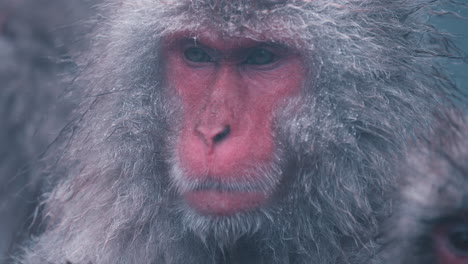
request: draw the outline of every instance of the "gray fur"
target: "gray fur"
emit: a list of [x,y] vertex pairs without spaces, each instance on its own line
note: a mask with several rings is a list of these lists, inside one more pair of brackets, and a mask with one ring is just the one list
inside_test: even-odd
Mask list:
[[[468,124],[466,118],[458,116],[451,116],[441,122],[434,135],[426,141],[419,142],[409,155],[408,163],[401,170],[401,184],[400,189],[397,193],[399,204],[393,217],[386,223],[384,236],[387,244],[384,253],[387,259],[386,263],[417,264],[425,264],[438,263],[434,249],[433,236],[434,229],[441,225],[446,224],[447,219],[455,220],[459,219],[466,224],[465,216],[468,209],[467,199],[468,191]],[[454,127],[456,130],[447,130],[447,127]]]
[[[441,106],[447,104],[455,89],[434,66],[440,50],[451,49],[435,29],[425,24],[424,18],[429,14],[434,0],[405,0],[224,1],[206,0],[115,0],[104,2],[101,7],[104,20],[93,34],[95,42],[83,62],[84,72],[79,79],[83,100],[77,110],[73,128],[64,144],[55,147],[65,153],[50,175],[56,186],[46,195],[43,216],[46,229],[25,247],[20,263],[176,263],[198,264],[221,263],[370,263],[379,246],[374,240],[380,221],[390,214],[386,195],[394,184],[394,168],[403,155],[405,144],[416,130],[426,130]],[[176,98],[170,97],[162,79],[159,46],[163,37],[182,30],[202,31],[205,26],[215,27],[228,35],[256,38],[261,32],[271,32],[272,41],[279,35],[295,40],[293,45],[300,49],[310,71],[300,100],[292,98],[276,112],[275,133],[278,146],[275,163],[259,169],[260,173],[267,173],[273,181],[281,179],[277,189],[277,201],[259,210],[227,217],[202,216],[186,208],[177,194],[177,158],[172,151],[178,131],[179,109]],[[295,115],[289,109],[301,109]]]
[[33,0],[15,1],[1,0],[0,5],[0,195],[0,263],[7,261],[6,255],[14,249],[13,242],[24,236],[32,222],[34,211],[39,201],[39,196],[43,178],[39,170],[38,159],[66,122],[66,114],[71,105],[64,101],[57,102],[64,84],[58,81],[58,76],[75,68],[67,53],[73,45],[72,38],[75,33],[70,24],[79,17],[81,5],[67,1]]

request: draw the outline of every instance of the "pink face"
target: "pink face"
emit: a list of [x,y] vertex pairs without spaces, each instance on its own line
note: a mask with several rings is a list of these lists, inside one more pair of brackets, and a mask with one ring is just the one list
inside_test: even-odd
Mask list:
[[[183,103],[183,125],[177,143],[177,152],[180,165],[185,172],[184,181],[200,182],[208,179],[221,185],[248,184],[266,180],[246,172],[261,164],[271,163],[275,149],[272,130],[273,113],[280,103],[299,92],[304,80],[304,67],[300,56],[291,49],[281,45],[244,38],[224,38],[211,32],[203,32],[194,39],[192,34],[177,34],[167,40],[163,53],[165,57],[165,72],[168,84]],[[243,191],[226,191],[221,188],[198,191],[188,191],[182,195],[191,207],[204,214],[217,215],[228,215],[254,208],[266,202],[269,197],[269,192]]]

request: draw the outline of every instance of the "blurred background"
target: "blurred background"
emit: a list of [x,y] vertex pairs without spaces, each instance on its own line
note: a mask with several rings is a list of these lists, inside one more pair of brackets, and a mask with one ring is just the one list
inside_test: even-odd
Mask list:
[[[461,7],[455,8],[452,6],[442,5],[440,10],[445,10],[447,11],[442,11],[432,18],[431,17],[431,22],[437,27],[452,35],[455,44],[464,51],[465,55],[464,60],[445,60],[444,66],[449,74],[453,78],[460,89],[466,93],[468,93],[468,58],[466,57],[468,52],[468,7]],[[468,0],[461,0],[461,3],[468,5]],[[460,21],[460,17],[462,17],[467,21]]]

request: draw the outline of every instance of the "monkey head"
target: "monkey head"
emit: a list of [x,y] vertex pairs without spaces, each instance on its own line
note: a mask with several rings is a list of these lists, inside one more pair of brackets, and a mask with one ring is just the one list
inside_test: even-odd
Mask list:
[[[398,193],[399,197],[395,214],[386,227],[389,240],[389,254],[388,263],[412,263],[455,264],[468,263],[468,127],[462,116],[447,116],[441,121],[435,133],[421,143],[417,144],[409,156],[408,163],[402,170],[402,189]],[[449,129],[454,126],[455,130]]]

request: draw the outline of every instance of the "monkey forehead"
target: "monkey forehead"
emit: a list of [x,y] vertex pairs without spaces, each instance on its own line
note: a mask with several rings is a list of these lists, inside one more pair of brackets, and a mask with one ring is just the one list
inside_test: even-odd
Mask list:
[[[421,146],[417,144],[411,150],[408,159],[408,164],[402,167],[404,178],[402,179],[405,185],[404,194],[407,200],[430,207],[435,204],[448,210],[458,207],[468,209],[468,120],[466,116],[461,116],[456,113],[451,113],[439,122],[435,128],[437,137],[431,137],[426,145]],[[447,127],[455,127],[455,129],[447,129]]]
[[293,49],[297,49],[295,43],[292,43],[289,38],[268,36],[264,34],[259,34],[254,38],[252,37],[227,35],[222,32],[216,31],[212,29],[208,29],[200,31],[194,31],[186,30],[173,33],[163,38],[163,42],[164,46],[172,46],[172,45],[182,41],[189,41],[195,44],[201,44],[220,51],[227,51],[245,48],[249,48],[258,46],[264,43],[273,44],[273,45],[277,44],[282,47],[287,47]]
[[290,47],[294,47],[298,49],[304,49],[304,36],[307,36],[307,30],[303,23],[301,12],[294,13],[296,9],[290,8],[286,8],[286,4],[291,1],[215,1],[216,5],[206,4],[211,1],[176,1],[164,4],[162,8],[158,8],[159,12],[159,17],[170,17],[167,24],[163,22],[161,26],[163,27],[161,36],[171,39],[179,35],[184,34],[193,38],[199,38],[203,37],[206,40],[214,39],[227,41],[237,39],[242,39],[260,42],[267,42],[280,43]]

